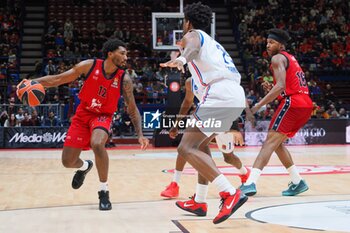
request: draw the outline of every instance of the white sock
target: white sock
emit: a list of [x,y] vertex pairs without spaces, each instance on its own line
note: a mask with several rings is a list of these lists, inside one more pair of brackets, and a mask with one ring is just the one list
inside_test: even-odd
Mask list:
[[215,178],[212,183],[216,186],[220,193],[221,192],[228,192],[232,195],[235,194],[236,190],[228,180],[223,174],[221,174]]
[[182,172],[182,171],[174,170],[176,171],[174,171],[173,182],[177,182],[175,183],[179,184]]
[[247,174],[248,171],[245,166],[241,165],[243,166],[239,169],[238,169],[241,175],[243,175]]
[[255,185],[262,172],[263,171],[257,168],[252,168],[251,171],[250,175],[245,184],[243,185],[249,185],[253,183],[255,183]]
[[108,191],[108,182],[100,182],[100,190],[103,191]]
[[204,185],[197,183],[196,189],[195,202],[200,203],[205,203],[206,201],[206,199],[208,191],[208,185]]
[[299,184],[299,183],[302,179],[302,177],[301,177],[297,168],[295,165],[290,166],[288,169],[287,169],[289,173],[289,175],[291,179],[293,184]]
[[85,160],[84,159],[83,164],[78,170],[82,170],[83,171],[87,169],[88,169],[89,163]]

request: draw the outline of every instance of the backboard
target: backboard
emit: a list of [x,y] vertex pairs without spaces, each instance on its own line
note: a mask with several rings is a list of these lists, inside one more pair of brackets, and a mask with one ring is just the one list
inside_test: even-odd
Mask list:
[[[158,50],[176,50],[178,49],[177,45],[183,36],[182,29],[184,14],[177,12],[152,12],[152,32],[153,38],[152,36],[153,49]],[[213,13],[213,18],[212,23],[210,29],[210,34],[214,39],[215,35],[215,13]]]

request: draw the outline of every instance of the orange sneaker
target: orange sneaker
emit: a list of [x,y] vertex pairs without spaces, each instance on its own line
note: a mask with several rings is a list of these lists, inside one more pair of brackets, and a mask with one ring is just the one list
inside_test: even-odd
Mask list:
[[189,198],[191,199],[187,201],[177,201],[176,204],[178,207],[184,210],[195,214],[198,216],[206,216],[207,212],[207,203],[199,203],[195,202],[194,197],[195,199],[195,195]]
[[227,219],[240,207],[248,200],[248,197],[238,189],[237,189],[235,194],[233,195],[232,195],[228,192],[220,192],[221,199],[221,203],[220,207],[221,207],[219,214],[214,218],[213,223],[216,224],[220,223],[226,220]]
[[246,167],[247,171],[247,173],[243,175],[237,175],[240,177],[241,181],[242,185],[243,184],[246,182],[250,175],[251,171],[250,169]]
[[178,197],[179,193],[179,187],[177,183],[175,182],[171,182],[166,188],[166,189],[162,191],[160,195],[163,197],[170,198],[174,198]]

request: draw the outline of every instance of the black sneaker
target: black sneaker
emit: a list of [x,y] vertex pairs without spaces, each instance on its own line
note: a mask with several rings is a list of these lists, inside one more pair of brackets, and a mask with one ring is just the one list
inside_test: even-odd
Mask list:
[[86,160],[89,164],[87,169],[82,171],[83,170],[77,170],[73,178],[72,183],[72,188],[75,189],[79,189],[82,185],[84,181],[86,174],[90,171],[93,166],[93,162],[90,160]]
[[102,211],[106,210],[110,210],[112,209],[112,205],[109,199],[109,191],[102,191],[102,190],[98,192],[100,202],[99,203],[99,210],[103,210]]

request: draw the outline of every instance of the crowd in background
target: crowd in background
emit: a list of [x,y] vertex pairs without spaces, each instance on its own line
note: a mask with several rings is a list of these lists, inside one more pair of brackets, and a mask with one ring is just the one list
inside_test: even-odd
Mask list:
[[18,63],[20,44],[20,35],[22,22],[21,21],[22,12],[21,8],[20,1],[13,0],[15,1],[10,1],[2,7],[0,6],[0,82],[7,82],[12,78],[18,80]]
[[[265,50],[267,30],[275,27],[287,30],[291,36],[291,42],[288,46],[288,50],[295,55],[304,70],[314,104],[313,118],[349,118],[348,104],[339,99],[332,88],[332,83],[323,82],[319,77],[323,75],[342,75],[349,76],[350,70],[350,36],[349,5],[346,1],[334,0],[299,1],[271,0],[264,1],[250,0],[230,0],[234,12],[233,16],[234,28],[245,70],[245,77],[249,80],[245,86],[247,99],[252,106],[266,94],[260,84],[265,81],[272,82],[273,79],[268,67],[269,61]],[[159,62],[164,61],[169,53],[152,51],[150,23],[151,11],[167,11],[167,6],[164,1],[119,1],[120,6],[130,11],[126,15],[134,16],[137,22],[143,22],[148,28],[140,30],[132,21],[116,21],[116,17],[110,9],[110,0],[104,3],[102,17],[96,17],[95,24],[88,27],[83,26],[75,19],[67,17],[63,20],[57,19],[53,13],[46,26],[46,33],[43,37],[43,61],[37,61],[35,71],[28,78],[61,73],[69,69],[82,60],[94,58],[102,58],[102,46],[105,41],[111,38],[119,38],[127,43],[130,57],[126,70],[134,82],[134,95],[138,104],[149,104],[162,105],[166,104],[167,86],[167,76],[166,71],[159,67]],[[0,92],[0,103],[9,106],[5,109],[1,109],[0,126],[27,126],[31,125],[52,126],[60,126],[69,124],[70,118],[79,102],[77,95],[83,83],[84,76],[70,84],[48,89],[44,103],[49,105],[59,103],[65,106],[64,115],[58,116],[56,111],[48,111],[44,114],[31,109],[25,109],[18,107],[10,107],[20,103],[15,94],[16,86],[11,75],[18,73],[18,64],[21,29],[21,10],[18,1],[9,1],[5,8],[0,8],[0,81],[7,82],[6,96]],[[115,115],[113,130],[116,136],[133,130],[124,105],[121,98],[119,110]],[[256,114],[257,119],[270,120],[278,104],[276,101],[267,105]],[[88,1],[77,0],[72,2],[79,6],[86,5],[94,7],[94,0]],[[288,2],[288,7],[283,7]]]
[[[288,51],[295,56],[305,72],[305,75],[314,104],[313,118],[341,118],[348,117],[349,106],[337,97],[332,87],[332,82],[328,83],[322,80],[320,76],[330,76],[336,80],[337,76],[344,76],[349,78],[350,70],[350,14],[349,9],[350,5],[349,1],[333,0],[299,1],[271,0],[265,1],[247,0],[231,0],[233,11],[238,13],[233,15],[236,28],[236,33],[239,43],[240,52],[244,62],[246,72],[249,82],[246,93],[250,103],[254,104],[266,94],[260,84],[265,81],[272,82],[273,79],[269,69],[269,59],[266,50],[266,39],[267,31],[272,28],[279,28],[289,32],[291,39],[287,47]],[[260,112],[257,117],[261,119],[270,119],[278,103],[272,103],[267,105],[265,109]]]

